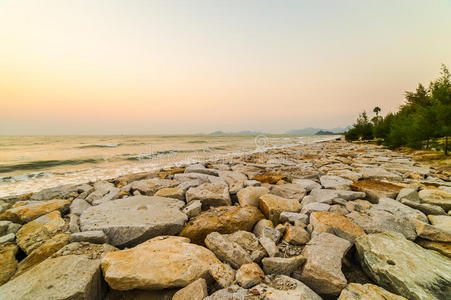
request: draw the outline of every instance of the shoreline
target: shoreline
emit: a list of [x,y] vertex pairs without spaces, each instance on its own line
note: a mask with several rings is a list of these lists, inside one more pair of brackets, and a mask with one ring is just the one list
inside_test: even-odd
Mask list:
[[285,299],[291,297],[316,300],[359,295],[383,295],[395,299],[418,298],[443,299],[451,285],[451,241],[451,181],[435,168],[413,161],[412,156],[368,144],[356,144],[335,140],[256,151],[242,155],[156,170],[151,172],[129,174],[107,180],[48,188],[35,193],[0,199],[0,293],[9,299],[32,298],[48,298],[63,299],[79,295],[84,299],[127,299],[135,297],[164,297],[176,300],[196,294],[197,299],[212,300],[234,298],[258,300],[270,295]]

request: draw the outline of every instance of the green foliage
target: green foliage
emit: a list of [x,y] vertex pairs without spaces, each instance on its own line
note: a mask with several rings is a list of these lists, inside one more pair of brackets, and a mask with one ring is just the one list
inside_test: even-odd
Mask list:
[[[446,154],[448,151],[448,138],[451,134],[451,76],[449,71],[445,65],[442,65],[441,72],[441,76],[436,80],[430,83],[427,89],[420,83],[415,92],[406,92],[405,96],[406,102],[402,105],[397,113],[390,113],[383,117],[378,115],[381,110],[377,105],[372,111],[376,114],[369,123],[366,111],[360,114],[353,128],[345,134],[346,140],[369,139],[374,137],[384,139],[384,145],[393,148],[402,146],[406,146],[417,149],[428,148],[432,145],[435,148],[443,148]],[[443,143],[439,144],[434,140],[445,136]]]

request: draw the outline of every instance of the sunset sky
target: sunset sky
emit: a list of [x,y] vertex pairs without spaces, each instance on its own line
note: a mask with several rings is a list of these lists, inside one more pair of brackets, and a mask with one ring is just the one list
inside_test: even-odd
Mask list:
[[228,1],[210,0],[162,1],[66,0],[42,1],[0,0],[0,134],[177,134],[222,131],[255,130],[276,133],[309,126],[327,128],[350,125],[362,110],[380,106],[383,114],[396,110],[403,101],[404,92],[438,77],[441,63],[451,67],[451,1],[425,0],[323,1]]

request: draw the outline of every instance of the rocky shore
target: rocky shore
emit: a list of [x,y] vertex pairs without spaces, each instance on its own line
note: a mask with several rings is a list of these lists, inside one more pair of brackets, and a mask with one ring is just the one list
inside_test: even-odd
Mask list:
[[449,299],[451,292],[451,183],[449,174],[427,165],[417,163],[408,155],[390,151],[374,145],[352,144],[341,141],[330,141],[252,154],[221,161],[214,161],[165,169],[157,172],[132,174],[106,181],[49,188],[36,193],[0,199],[0,299],[207,299],[212,300],[231,299]]

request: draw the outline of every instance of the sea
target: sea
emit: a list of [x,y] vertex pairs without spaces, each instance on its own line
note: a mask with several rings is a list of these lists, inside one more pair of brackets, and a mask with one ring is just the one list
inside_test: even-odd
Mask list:
[[167,167],[210,160],[216,160],[249,153],[267,151],[265,150],[312,143],[333,139],[338,136],[302,135],[172,135],[148,135],[144,136],[124,135],[110,136],[0,136],[0,197],[34,192],[47,188],[65,184],[75,184],[118,177],[126,174],[152,171]]

